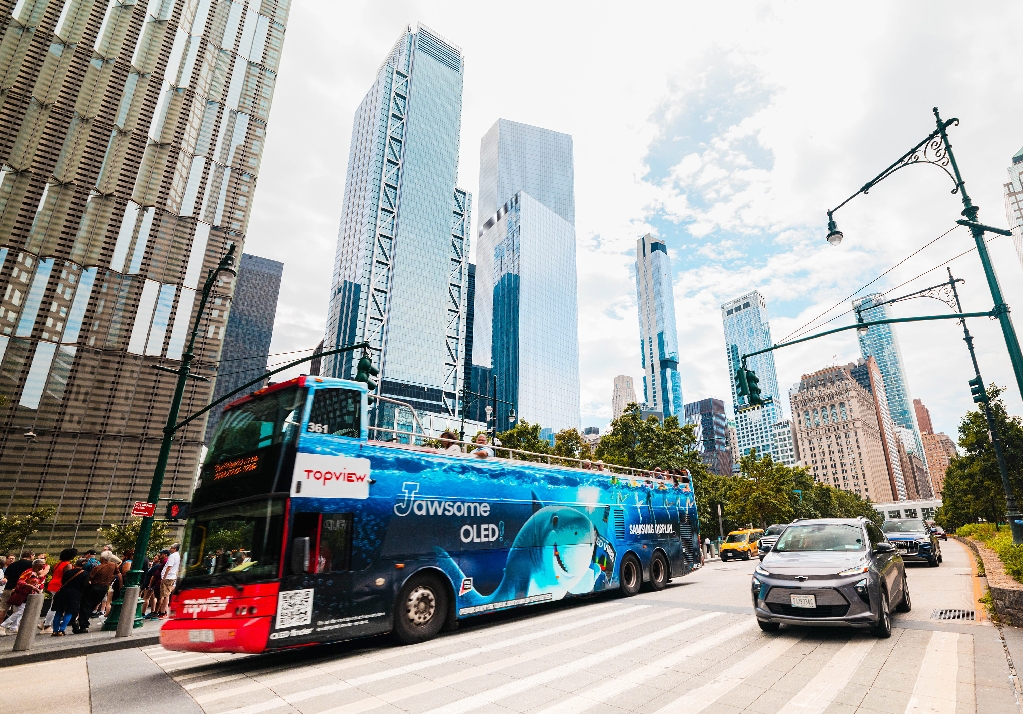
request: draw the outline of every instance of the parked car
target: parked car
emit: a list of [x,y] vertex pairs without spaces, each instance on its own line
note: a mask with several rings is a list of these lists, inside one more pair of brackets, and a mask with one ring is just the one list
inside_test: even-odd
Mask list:
[[759,556],[761,561],[775,544],[778,538],[785,528],[786,524],[776,524],[768,527],[758,542]]
[[759,554],[757,542],[764,532],[762,529],[744,529],[730,532],[721,546],[720,555],[722,561],[733,559],[749,560],[751,556]]
[[937,534],[921,519],[891,519],[884,522],[882,529],[888,539],[899,551],[906,562],[926,562],[932,567],[937,567],[943,561]]
[[887,639],[891,633],[891,612],[893,607],[908,613],[912,605],[902,556],[876,525],[862,517],[854,519],[810,519],[798,521],[787,526],[772,549],[757,567],[752,580],[752,597],[758,624],[765,632],[777,631],[780,625],[841,626],[871,629],[876,636]]

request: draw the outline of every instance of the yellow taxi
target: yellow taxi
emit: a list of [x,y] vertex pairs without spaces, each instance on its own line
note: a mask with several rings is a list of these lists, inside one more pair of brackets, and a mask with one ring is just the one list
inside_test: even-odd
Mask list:
[[752,557],[759,554],[758,542],[765,532],[761,529],[744,529],[730,532],[721,546],[720,557],[723,562],[732,559],[748,560]]

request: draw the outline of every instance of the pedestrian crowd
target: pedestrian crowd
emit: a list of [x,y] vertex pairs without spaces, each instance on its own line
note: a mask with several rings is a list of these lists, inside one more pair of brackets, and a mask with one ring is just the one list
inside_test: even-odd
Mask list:
[[[31,625],[55,637],[64,636],[69,625],[73,634],[87,633],[93,620],[101,623],[110,613],[111,604],[120,596],[132,564],[133,553],[130,549],[116,555],[113,546],[107,544],[98,553],[94,548],[81,553],[75,548],[63,549],[53,565],[47,554],[24,551],[19,555],[9,554],[0,563],[0,636],[11,635],[30,623],[23,623],[28,596],[42,592],[44,599],[39,622]],[[147,557],[143,562],[144,575],[140,597],[145,619],[161,619],[167,616],[169,598],[175,587],[180,559],[177,545],[161,551],[151,562]]]

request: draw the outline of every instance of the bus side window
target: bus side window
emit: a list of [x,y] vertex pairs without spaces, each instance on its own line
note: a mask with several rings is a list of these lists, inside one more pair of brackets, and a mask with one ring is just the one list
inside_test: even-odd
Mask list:
[[361,392],[344,389],[322,389],[315,392],[306,432],[359,438],[361,434]]
[[320,513],[301,512],[295,514],[292,529],[291,548],[291,573],[296,574],[314,574],[350,570],[352,525],[354,514]]

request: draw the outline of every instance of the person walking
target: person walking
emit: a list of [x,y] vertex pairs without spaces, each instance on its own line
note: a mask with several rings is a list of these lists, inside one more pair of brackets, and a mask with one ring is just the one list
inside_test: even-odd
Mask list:
[[88,582],[84,590],[79,611],[77,628],[72,625],[73,633],[78,634],[88,632],[91,617],[94,611],[103,601],[111,584],[118,575],[118,563],[113,562],[115,558],[111,553],[103,553],[100,558],[100,564],[88,570]]
[[150,567],[145,573],[144,580],[145,619],[158,619],[159,615],[160,587],[160,575],[167,558],[169,555],[169,550],[165,549],[158,554]]
[[52,626],[55,615],[53,604],[53,600],[61,588],[63,575],[66,570],[72,566],[72,562],[79,552],[74,548],[68,548],[61,551],[58,564],[52,571],[52,575],[46,586],[46,590],[49,600],[49,607],[46,613],[42,628],[44,632]]
[[175,587],[180,561],[179,548],[179,544],[175,543],[170,546],[170,553],[161,573],[159,615],[161,619],[167,617],[169,602],[170,597]]
[[66,627],[80,611],[82,598],[88,577],[81,567],[72,563],[63,571],[61,587],[54,596],[50,611],[54,613],[52,628],[52,637],[65,636]]
[[33,594],[42,592],[48,569],[45,560],[35,560],[30,564],[30,569],[24,572],[13,589],[9,601],[13,609],[12,614],[0,624],[0,635],[14,634],[18,631],[24,612],[28,596]]
[[22,552],[21,558],[8,565],[5,571],[6,582],[0,598],[0,619],[6,618],[8,609],[10,608],[10,599],[14,590],[17,585],[22,574],[31,568],[35,555],[32,551]]

